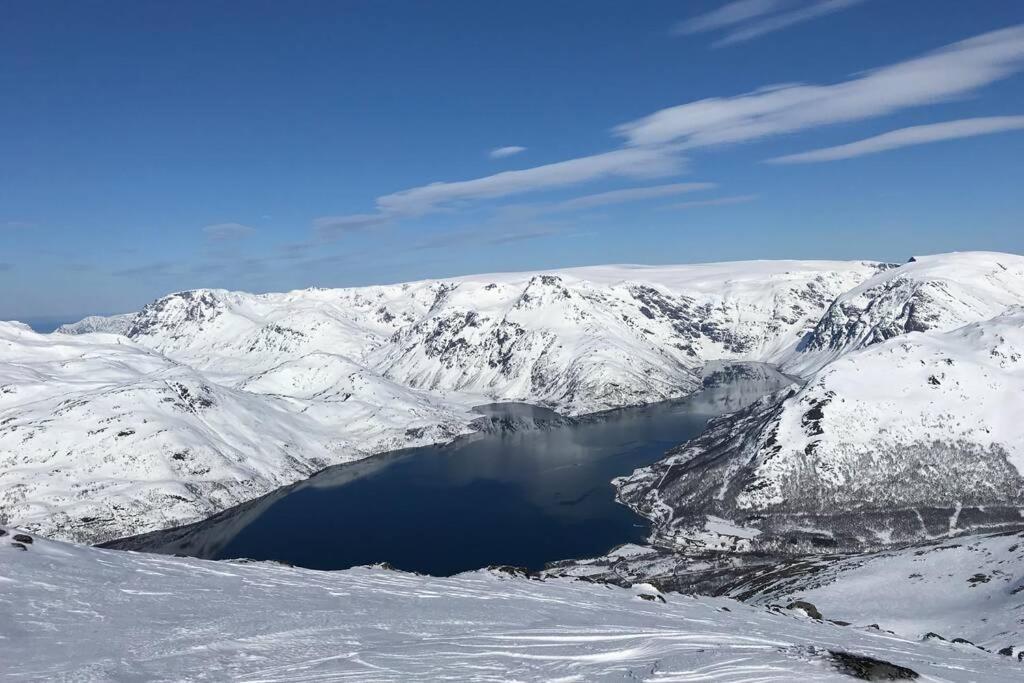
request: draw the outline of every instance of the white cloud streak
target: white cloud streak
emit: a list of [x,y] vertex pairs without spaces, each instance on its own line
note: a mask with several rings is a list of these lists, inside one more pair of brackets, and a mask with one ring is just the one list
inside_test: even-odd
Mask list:
[[748,195],[742,195],[723,197],[705,200],[693,201],[672,204],[667,208],[676,209],[686,209],[703,207],[733,205],[745,203],[753,201],[757,199],[759,195],[753,194]]
[[326,216],[317,218],[313,221],[316,232],[322,237],[331,238],[380,226],[390,221],[393,217],[382,214],[367,213],[336,216]]
[[997,133],[1014,130],[1024,129],[1024,116],[1002,116],[998,117],[982,117],[909,127],[892,131],[852,143],[769,159],[767,163],[789,164],[823,162],[846,159],[883,152],[904,147]]
[[714,43],[714,47],[721,47],[747,41],[785,28],[843,10],[862,3],[865,0],[822,0],[792,11],[765,18],[733,31]]
[[520,170],[507,171],[466,181],[433,183],[382,196],[376,199],[377,213],[370,213],[322,217],[314,220],[314,227],[319,237],[329,239],[388,223],[398,219],[413,217],[450,209],[484,199],[492,199],[574,185],[609,178],[653,178],[674,175],[685,170],[685,161],[672,146],[661,146],[654,148],[627,148]]
[[961,97],[1020,70],[1024,61],[1024,26],[1019,25],[984,34],[959,42],[918,58],[870,71],[856,78],[831,85],[796,84],[776,86],[733,97],[705,99],[661,110],[641,119],[618,126],[615,130],[632,146],[653,146],[676,144],[685,149],[748,141],[825,125],[883,116],[904,109]]
[[534,191],[560,187],[614,177],[639,178],[662,177],[679,173],[683,168],[683,162],[669,147],[651,148],[627,148],[521,170],[508,171],[471,180],[455,182],[439,182],[398,192],[377,198],[377,207],[383,214],[409,216],[422,215],[459,202],[499,198]]
[[551,209],[562,211],[594,208],[609,205],[664,197],[702,190],[713,189],[718,186],[714,183],[701,182],[697,183],[679,183],[617,190],[577,197],[552,205]]
[[527,150],[527,148],[522,146],[505,146],[493,149],[489,152],[489,156],[494,159],[504,158],[519,154]]
[[1024,24],[976,36],[917,58],[870,71],[833,85],[788,84],[771,87],[732,97],[705,99],[664,109],[643,118],[616,127],[613,132],[624,139],[624,146],[612,151],[519,170],[512,170],[464,181],[437,182],[377,197],[376,212],[319,218],[313,223],[321,237],[329,237],[433,212],[456,209],[478,201],[559,188],[613,178],[655,178],[675,175],[685,170],[684,150],[750,141],[827,125],[873,118],[964,96],[1024,69]]
[[246,225],[234,222],[207,225],[203,227],[203,231],[208,239],[214,241],[227,241],[243,239],[250,236],[255,233],[255,229]]
[[787,0],[735,0],[715,10],[678,24],[672,31],[678,34],[692,34],[715,30],[731,26],[775,12],[787,4]]

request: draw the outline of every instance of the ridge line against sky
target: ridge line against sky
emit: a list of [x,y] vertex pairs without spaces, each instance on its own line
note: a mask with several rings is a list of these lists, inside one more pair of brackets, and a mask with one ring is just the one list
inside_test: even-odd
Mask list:
[[272,4],[239,10],[190,0],[168,6],[113,0],[108,4],[57,8],[39,4],[15,5],[0,28],[0,64],[6,64],[5,94],[18,105],[0,110],[0,287],[15,293],[0,306],[0,318],[70,316],[133,309],[167,291],[204,287],[264,291],[447,277],[469,272],[524,271],[623,261],[657,263],[792,258],[904,260],[909,253],[965,250],[1024,251],[1024,201],[1016,180],[1024,145],[1024,2],[938,0],[700,0],[635,4],[604,0],[552,4],[528,0],[507,7],[454,0],[450,3],[336,4],[318,0],[283,11]]

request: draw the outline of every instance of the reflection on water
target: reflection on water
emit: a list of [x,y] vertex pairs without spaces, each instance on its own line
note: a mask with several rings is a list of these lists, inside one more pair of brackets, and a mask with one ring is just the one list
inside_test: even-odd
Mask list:
[[768,366],[744,363],[742,372],[728,368],[707,375],[704,390],[688,399],[611,412],[570,425],[559,424],[552,411],[522,404],[482,406],[476,410],[494,419],[525,418],[557,425],[550,428],[477,435],[446,446],[409,449],[326,470],[309,479],[223,513],[205,522],[116,542],[112,546],[218,559],[244,557],[280,561],[311,568],[334,569],[385,561],[401,569],[445,575],[492,564],[508,564],[538,569],[551,560],[598,555],[620,543],[643,540],[648,532],[644,521],[614,501],[611,479],[658,460],[666,450],[700,433],[709,417],[736,409],[791,382]]

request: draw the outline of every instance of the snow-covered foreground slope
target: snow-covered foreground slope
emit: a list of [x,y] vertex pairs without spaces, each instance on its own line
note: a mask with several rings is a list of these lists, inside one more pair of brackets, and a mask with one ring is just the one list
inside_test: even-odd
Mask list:
[[[252,379],[269,393],[255,393],[212,383],[201,373],[117,335],[40,335],[19,324],[0,323],[0,517],[46,534],[92,542],[195,521],[336,464],[401,447],[443,441],[470,430],[472,398],[460,402],[400,387],[329,357],[308,359],[297,381],[291,366],[277,367]],[[324,375],[323,366],[342,371]]]
[[620,499],[655,520],[660,542],[740,549],[777,546],[781,541],[794,550],[828,547],[859,547],[947,535],[967,530],[1021,522],[1024,508],[1024,308],[1017,307],[993,318],[946,332],[908,334],[846,354],[817,373],[801,390],[793,390],[778,403],[767,401],[711,423],[710,430],[655,465],[618,480]]
[[959,643],[950,646],[980,647],[1024,661],[1024,553],[1024,526],[1014,530],[988,534],[970,534],[866,553],[805,555],[792,558],[707,551],[682,554],[650,546],[623,545],[601,557],[563,562],[545,572],[546,576],[575,577],[622,586],[645,582],[663,589],[693,594],[728,596],[754,605],[787,607],[802,602],[804,611],[858,628],[876,627],[910,639],[965,640],[974,645]]
[[797,600],[813,603],[825,618],[859,624],[874,624],[908,638],[940,637],[948,641],[960,639],[1024,661],[1024,531],[968,536],[834,560],[826,559],[784,563],[762,572],[752,572],[729,587],[725,594],[741,598],[752,604],[790,604]]
[[356,680],[360,681],[461,680],[563,680],[737,681],[852,680],[849,672],[871,670],[876,674],[932,681],[1016,681],[1022,666],[1012,658],[940,642],[917,642],[881,632],[822,623],[795,612],[771,611],[722,598],[689,598],[641,585],[628,589],[564,580],[536,581],[499,572],[482,571],[450,578],[424,577],[375,568],[320,572],[263,564],[224,563],[76,547],[35,538],[20,549],[9,542],[17,531],[8,528],[0,543],[0,673],[17,680]]
[[796,352],[785,359],[783,369],[788,372],[809,375],[845,353],[910,332],[943,331],[996,316],[1010,306],[1024,304],[1024,257],[1012,254],[988,252],[962,252],[915,258],[897,269],[886,270],[841,295],[832,303]]

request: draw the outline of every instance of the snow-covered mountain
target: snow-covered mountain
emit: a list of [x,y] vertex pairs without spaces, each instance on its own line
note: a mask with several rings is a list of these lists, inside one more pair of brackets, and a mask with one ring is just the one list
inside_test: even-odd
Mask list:
[[815,374],[803,388],[711,422],[705,434],[674,451],[662,461],[618,481],[620,499],[655,520],[661,543],[737,549],[774,549],[853,548],[950,535],[968,530],[1020,523],[1024,515],[1024,327],[1024,308],[1016,307],[992,318],[945,332],[909,333],[847,353]]
[[[778,405],[766,401],[724,421],[664,462],[623,482],[621,498],[657,521],[668,538],[703,539],[709,513],[718,520],[710,542],[747,546],[754,531],[824,543],[873,543],[921,537],[952,517],[965,528],[995,524],[1017,515],[1020,493],[1019,436],[1010,423],[1020,389],[1013,368],[994,365],[994,353],[1017,354],[1016,313],[997,317],[1024,297],[1024,258],[1007,254],[968,253],[923,257],[898,267],[875,263],[768,261],[657,267],[609,266],[550,272],[483,275],[382,286],[266,294],[198,290],[163,296],[132,317],[123,337],[60,334],[40,336],[9,325],[8,357],[0,367],[0,460],[20,469],[0,474],[0,517],[69,538],[96,540],[192,521],[305,476],[320,467],[407,445],[447,440],[472,428],[472,406],[493,401],[523,401],[572,415],[684,396],[700,386],[705,362],[726,359],[776,362],[812,378],[807,386]],[[214,405],[183,418],[174,411],[175,399],[153,373],[173,375],[192,395],[215,395]],[[183,450],[203,454],[190,469],[177,459]],[[983,328],[940,335],[970,321]],[[81,407],[70,410],[60,402],[74,396]],[[843,527],[854,509],[862,521]],[[127,462],[129,478],[113,476]],[[255,466],[240,465],[251,449]]]
[[60,325],[55,331],[64,334],[84,334],[97,332],[115,334],[126,334],[134,321],[137,313],[127,313],[109,316],[88,316],[77,322]]
[[836,298],[794,354],[784,359],[783,369],[788,372],[809,375],[845,353],[910,332],[944,331],[969,323],[991,318],[1013,305],[1024,305],[1024,257],[1011,254],[987,252],[964,252],[914,258],[899,268],[885,270]]
[[[395,448],[445,441],[468,431],[479,416],[469,408],[493,401],[526,401],[572,415],[683,396],[701,387],[704,360],[727,358],[776,359],[795,347],[834,297],[884,268],[872,263],[768,261],[662,267],[618,266],[572,269],[559,273],[497,274],[384,286],[257,295],[219,290],[195,290],[162,297],[133,316],[86,320],[52,335],[36,335],[14,323],[0,327],[0,518],[61,538],[95,541],[192,522],[306,476],[320,468]],[[123,330],[124,336],[76,333],[95,330]]]
[[[293,381],[296,368],[285,364],[251,378],[261,393],[216,384],[198,371],[118,335],[40,335],[17,323],[0,323],[0,515],[31,529],[71,539],[93,542],[194,521],[307,476],[327,466],[401,447],[446,441],[466,431],[478,415],[469,410],[473,400],[462,396],[462,402],[405,388],[331,358],[309,357],[300,381]],[[333,373],[323,376],[323,364]]]
[[683,396],[698,387],[700,366],[708,359],[776,360],[795,347],[835,297],[884,268],[874,263],[766,261],[665,267],[613,266],[570,269],[557,272],[496,274],[384,286],[257,295],[216,290],[199,290],[169,295],[143,308],[127,331],[129,337],[231,386],[248,382],[252,375],[313,353],[339,355],[410,388],[479,394],[492,400],[536,402],[569,415]]
[[509,400],[535,401],[572,414],[677,397],[698,387],[700,366],[709,359],[773,360],[795,346],[833,296],[880,269],[877,264],[816,262],[753,262],[681,267],[582,268],[555,274],[496,276],[459,280],[444,286],[440,296],[420,320],[396,333],[370,360],[387,375],[412,386],[434,389],[474,390]]
[[534,580],[509,570],[480,571],[449,578],[428,577],[368,567],[338,572],[312,571],[272,564],[214,562],[65,545],[0,527],[0,639],[5,645],[0,667],[8,678],[26,681],[80,680],[194,680],[215,676],[219,680],[333,680],[383,681],[458,680],[849,681],[852,676],[878,680],[1019,681],[1022,665],[1014,658],[940,641],[902,638],[877,629],[838,625],[811,618],[800,610],[765,609],[724,598],[695,598],[663,593],[646,583],[624,588],[560,579]]

